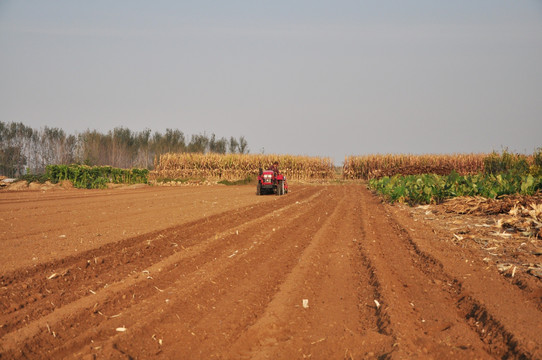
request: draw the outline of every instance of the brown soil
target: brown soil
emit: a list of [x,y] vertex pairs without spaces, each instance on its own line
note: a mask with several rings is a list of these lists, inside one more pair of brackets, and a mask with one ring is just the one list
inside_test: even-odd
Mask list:
[[405,358],[442,359],[542,358],[542,303],[539,279],[524,272],[504,277],[495,264],[484,261],[486,250],[473,246],[458,246],[444,214],[428,216],[427,210],[386,205],[360,185],[294,185],[286,196],[256,196],[253,186],[153,187],[122,189],[0,193],[0,358],[145,359],[149,358],[178,359],[320,359]]

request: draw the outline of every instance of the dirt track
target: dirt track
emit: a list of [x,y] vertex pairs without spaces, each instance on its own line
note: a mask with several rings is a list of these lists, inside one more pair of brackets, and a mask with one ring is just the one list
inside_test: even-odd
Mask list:
[[[397,207],[383,205],[361,185],[327,186],[297,186],[286,196],[255,197],[253,187],[150,188],[101,191],[58,190],[50,192],[0,193],[0,358],[152,358],[289,359],[432,358],[437,359],[542,358],[542,318],[540,298],[505,280],[494,268],[490,268],[470,249],[459,249],[441,240],[441,233]],[[303,308],[303,299],[308,299],[308,308]]]

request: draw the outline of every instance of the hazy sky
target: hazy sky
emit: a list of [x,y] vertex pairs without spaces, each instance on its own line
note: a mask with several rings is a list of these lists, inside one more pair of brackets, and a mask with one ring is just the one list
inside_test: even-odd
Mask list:
[[530,152],[542,144],[542,0],[353,1],[233,1],[0,1],[0,122],[21,122],[36,128],[47,126],[60,127],[71,133],[93,128],[105,132],[119,125],[135,130],[177,128],[189,135],[203,132],[246,137],[252,153],[283,153],[330,156],[340,165],[345,155],[375,153],[423,153],[486,152],[507,147],[513,151]]

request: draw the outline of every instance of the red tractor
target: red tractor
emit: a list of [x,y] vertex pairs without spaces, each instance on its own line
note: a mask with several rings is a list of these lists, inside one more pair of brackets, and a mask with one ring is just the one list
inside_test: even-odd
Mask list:
[[258,177],[257,191],[257,195],[271,194],[282,195],[288,193],[288,185],[285,176],[276,172],[272,170],[264,170],[260,169]]

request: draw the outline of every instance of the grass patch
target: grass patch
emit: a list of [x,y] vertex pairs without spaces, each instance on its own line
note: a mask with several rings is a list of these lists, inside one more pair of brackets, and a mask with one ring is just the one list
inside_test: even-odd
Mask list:
[[224,180],[219,181],[218,184],[221,184],[229,186],[236,185],[247,185],[252,183],[255,182],[253,178],[251,176],[247,176],[245,179],[237,180],[234,181]]
[[16,181],[25,181],[29,184],[33,182],[37,182],[38,183],[43,184],[47,181],[50,181],[50,177],[48,175],[44,174],[27,174],[19,177]]

